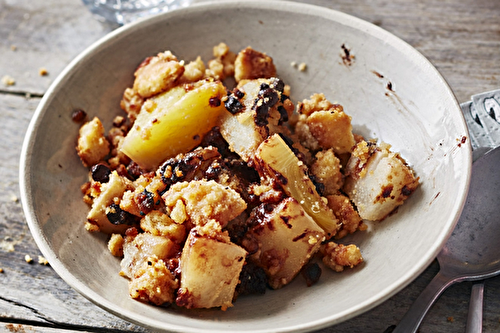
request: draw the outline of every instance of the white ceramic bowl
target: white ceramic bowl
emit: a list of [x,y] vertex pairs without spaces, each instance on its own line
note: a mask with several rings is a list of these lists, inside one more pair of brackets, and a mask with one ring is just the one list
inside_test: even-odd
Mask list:
[[[43,98],[31,122],[23,148],[20,175],[22,200],[28,224],[39,247],[57,273],[70,285],[98,305],[123,318],[155,329],[188,332],[284,332],[316,329],[344,321],[376,306],[403,288],[422,272],[433,259],[453,228],[463,206],[470,176],[471,150],[468,142],[460,144],[468,134],[459,106],[449,87],[434,67],[412,47],[379,27],[339,12],[308,5],[276,1],[210,3],[167,13],[119,29],[94,44],[74,60],[55,81]],[[216,309],[181,311],[156,307],[129,299],[126,279],[119,276],[119,259],[112,256],[106,248],[106,236],[85,232],[83,225],[88,208],[82,201],[79,187],[88,177],[74,150],[79,126],[71,121],[71,113],[76,107],[86,110],[90,117],[99,115],[108,129],[114,116],[120,113],[119,104],[123,90],[132,84],[132,71],[146,57],[168,49],[187,62],[200,54],[205,61],[211,58],[212,47],[222,41],[237,51],[249,45],[273,57],[281,78],[292,87],[292,99],[301,100],[316,92],[323,92],[330,100],[339,102],[352,117],[355,130],[363,135],[390,143],[409,163],[420,178],[421,186],[395,214],[370,229],[347,239],[359,245],[366,261],[360,267],[338,274],[324,270],[319,283],[308,289],[300,279],[280,290],[269,291],[263,296],[241,297],[226,313]],[[307,63],[307,70],[299,71],[291,62]],[[350,49],[351,63],[344,63],[346,51]]]

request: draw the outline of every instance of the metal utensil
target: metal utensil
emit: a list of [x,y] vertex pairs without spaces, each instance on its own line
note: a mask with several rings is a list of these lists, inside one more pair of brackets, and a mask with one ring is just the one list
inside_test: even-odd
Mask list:
[[500,227],[497,223],[500,213],[500,205],[498,201],[498,193],[500,189],[500,148],[495,148],[477,159],[473,165],[469,193],[461,216],[452,234],[437,257],[441,269],[416,300],[392,333],[407,333],[416,331],[428,309],[447,287],[458,282],[480,280],[500,274],[500,244],[498,240],[500,233]]
[[470,300],[469,305],[469,310],[467,320],[466,333],[481,333],[482,331],[483,302],[484,286],[484,281],[481,281],[474,284],[472,288]]
[[[482,333],[483,302],[484,288],[484,281],[478,281],[473,284],[470,297],[469,306],[466,329],[466,333]],[[474,150],[473,153],[473,161],[475,161],[482,156],[492,148],[486,147],[481,147]]]

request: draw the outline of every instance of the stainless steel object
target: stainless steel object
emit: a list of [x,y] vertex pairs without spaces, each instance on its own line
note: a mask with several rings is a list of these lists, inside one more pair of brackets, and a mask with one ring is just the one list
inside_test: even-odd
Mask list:
[[[500,274],[500,244],[498,240],[500,236],[500,227],[497,222],[500,215],[500,205],[498,201],[498,193],[500,189],[500,148],[495,148],[477,159],[473,164],[470,188],[464,209],[455,229],[445,245],[437,257],[440,267],[440,271],[429,284],[413,304],[392,333],[403,333],[416,332],[424,316],[434,302],[446,288],[456,282],[480,280]],[[479,299],[472,295],[474,299],[481,300],[480,307],[473,306],[482,315],[482,294],[479,288],[478,293]],[[469,317],[473,325],[471,315],[479,319],[477,315],[472,313]]]

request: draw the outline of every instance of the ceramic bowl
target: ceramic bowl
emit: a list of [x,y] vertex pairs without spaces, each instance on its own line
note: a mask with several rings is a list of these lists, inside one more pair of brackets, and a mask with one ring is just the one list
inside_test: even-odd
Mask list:
[[[250,1],[201,4],[159,15],[118,29],[97,42],[76,58],[55,81],[43,98],[32,120],[24,143],[20,173],[22,200],[29,227],[41,251],[58,274],[70,285],[96,304],[125,319],[155,329],[188,332],[283,332],[312,330],[341,322],[369,310],[395,294],[417,277],[431,262],[451,232],[461,212],[470,179],[471,149],[467,139],[467,129],[458,104],[450,88],[430,62],[409,45],[381,28],[346,14],[310,5],[280,1]],[[71,112],[80,107],[91,117],[98,115],[109,129],[114,116],[120,113],[119,103],[123,90],[132,85],[132,72],[145,57],[169,49],[181,59],[194,60],[199,54],[206,61],[211,58],[212,47],[220,42],[226,42],[232,50],[238,51],[249,45],[273,57],[280,77],[292,87],[291,98],[296,101],[308,98],[312,93],[323,92],[331,100],[342,104],[346,113],[352,116],[354,130],[368,138],[376,138],[389,144],[405,158],[420,178],[421,186],[400,209],[382,222],[371,224],[368,231],[355,234],[344,240],[359,245],[365,259],[364,264],[340,274],[325,270],[319,282],[308,289],[300,278],[283,289],[268,292],[262,296],[241,297],[225,312],[216,309],[200,310],[178,310],[153,306],[129,299],[126,278],[119,277],[119,259],[112,256],[106,248],[106,236],[87,232],[83,225],[89,208],[82,201],[79,186],[87,180],[87,172],[74,152],[79,125],[72,121]],[[293,63],[307,65],[302,72]]]

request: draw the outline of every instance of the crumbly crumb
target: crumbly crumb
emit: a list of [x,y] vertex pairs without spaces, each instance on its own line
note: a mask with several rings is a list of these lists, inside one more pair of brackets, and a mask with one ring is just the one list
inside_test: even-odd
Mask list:
[[8,75],[4,75],[1,80],[4,85],[7,86],[11,86],[15,84],[15,79]]
[[45,266],[49,265],[49,263],[47,259],[42,256],[38,256],[38,263],[42,265],[47,265]]
[[298,66],[298,70],[301,71],[305,71],[307,68],[307,64],[305,63],[300,63]]
[[46,68],[45,67],[41,67],[39,70],[39,74],[40,76],[44,76],[48,75],[48,72]]
[[1,267],[0,269],[0,273],[4,273],[4,271]]
[[24,260],[28,263],[32,263],[33,261],[33,260],[30,255],[26,254],[28,255],[25,255]]
[[453,316],[449,316],[448,318],[447,316],[447,321],[451,323],[454,322],[454,317]]
[[13,202],[17,202],[15,203],[19,202],[19,198],[15,195],[12,195],[11,197],[11,201]]
[[108,243],[108,249],[113,256],[119,257],[123,257],[123,252],[124,238],[119,234],[112,234],[110,239]]
[[16,51],[17,50],[17,46],[15,45],[11,45],[10,48],[12,51]]

